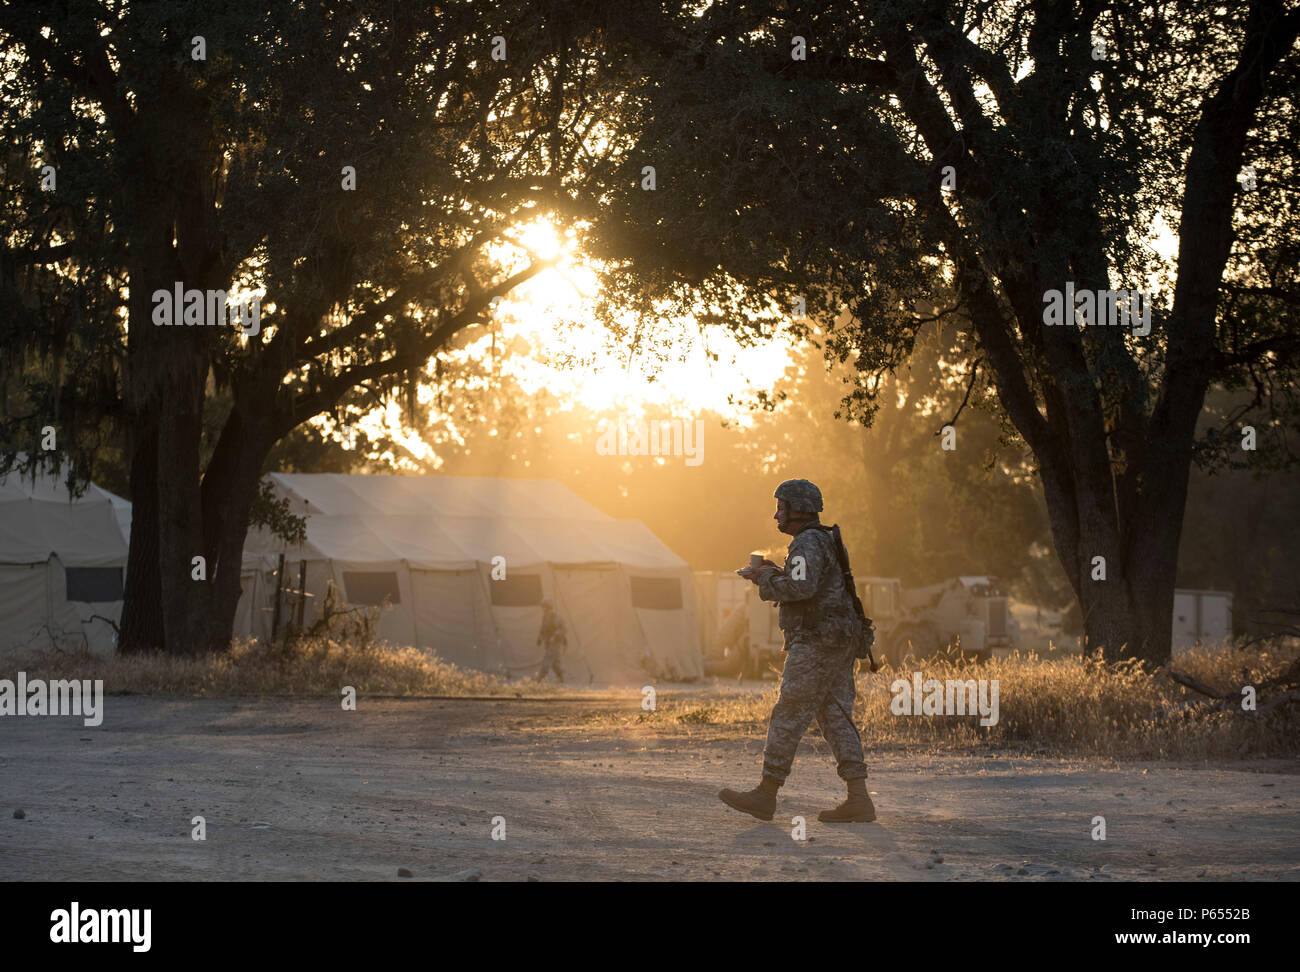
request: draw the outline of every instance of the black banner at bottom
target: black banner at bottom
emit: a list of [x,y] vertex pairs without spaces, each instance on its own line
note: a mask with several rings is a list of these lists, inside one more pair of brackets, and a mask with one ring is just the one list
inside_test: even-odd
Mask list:
[[403,882],[360,884],[9,883],[0,920],[7,957],[74,950],[80,960],[97,954],[122,961],[201,958],[374,959],[377,947],[415,948],[420,955],[473,961],[476,953],[495,963],[513,954],[534,958],[541,942],[618,962],[619,955],[672,960],[674,951],[694,963],[707,955],[735,958],[840,950],[852,942],[870,942],[871,959],[938,960],[993,958],[1023,946],[1047,942],[1057,957],[1169,948],[1181,955],[1194,948],[1221,958],[1257,956],[1260,946],[1278,948],[1291,937],[1283,901],[1288,889],[1277,884],[1071,883],[730,884],[516,884]]

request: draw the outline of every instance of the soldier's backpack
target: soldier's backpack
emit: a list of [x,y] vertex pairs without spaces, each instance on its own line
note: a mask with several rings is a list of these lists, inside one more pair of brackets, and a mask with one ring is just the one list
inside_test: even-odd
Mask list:
[[875,672],[880,668],[871,651],[874,641],[873,620],[866,615],[855,585],[847,551],[842,539],[841,532],[837,524],[829,527],[821,524],[816,524],[832,536],[845,587],[850,598],[858,624],[852,639],[855,647],[855,658],[869,660],[869,670]]

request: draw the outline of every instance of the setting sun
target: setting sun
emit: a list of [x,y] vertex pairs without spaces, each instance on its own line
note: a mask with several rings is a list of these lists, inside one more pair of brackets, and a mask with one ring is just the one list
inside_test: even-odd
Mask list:
[[[540,219],[519,228],[511,237],[519,244],[515,254],[559,261],[516,289],[501,303],[498,315],[501,337],[523,336],[540,354],[508,365],[524,389],[531,393],[542,387],[593,410],[618,409],[635,415],[648,411],[713,411],[743,423],[746,410],[737,404],[777,381],[790,361],[787,347],[777,342],[749,348],[741,347],[728,332],[702,333],[695,321],[688,321],[675,333],[671,356],[636,355],[594,323],[588,308],[598,289],[595,270],[573,247],[573,231],[561,232],[548,220]],[[465,352],[472,356],[482,352],[486,336]],[[511,246],[502,246],[500,255],[507,259]]]

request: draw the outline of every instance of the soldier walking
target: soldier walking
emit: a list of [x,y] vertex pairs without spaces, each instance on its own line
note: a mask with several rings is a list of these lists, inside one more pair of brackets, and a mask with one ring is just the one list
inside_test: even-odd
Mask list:
[[561,656],[567,643],[564,624],[554,611],[551,600],[547,598],[542,600],[543,617],[536,642],[544,648],[544,660],[535,680],[540,682],[545,679],[549,671],[553,669],[560,682],[564,683],[564,676],[561,667]]
[[719,797],[730,806],[765,821],[773,818],[778,790],[788,777],[799,741],[815,718],[837,761],[838,775],[847,783],[848,797],[841,805],[817,815],[822,822],[871,822],[876,812],[866,788],[867,772],[861,742],[851,715],[856,692],[854,678],[856,651],[851,641],[857,617],[837,555],[837,542],[818,517],[824,506],[819,488],[805,479],[785,480],[776,490],[777,507],[774,518],[780,531],[792,536],[784,568],[767,561],[737,572],[758,585],[760,599],[779,604],[779,622],[785,638],[786,657],[778,699],[770,717],[760,785],[750,791],[720,790]]

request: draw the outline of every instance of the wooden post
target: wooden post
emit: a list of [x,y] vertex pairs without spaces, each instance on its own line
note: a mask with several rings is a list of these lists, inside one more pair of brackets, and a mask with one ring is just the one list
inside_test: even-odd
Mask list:
[[298,602],[297,607],[296,622],[299,632],[303,631],[305,612],[306,593],[305,588],[306,563],[305,558],[300,561],[300,566],[298,584]]
[[280,621],[285,561],[284,553],[280,553],[278,558],[277,581],[276,593],[273,612],[273,624],[270,643],[274,644],[278,631]]

